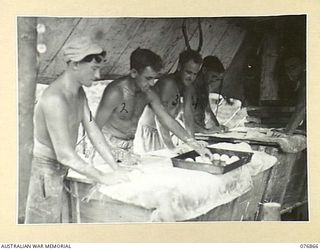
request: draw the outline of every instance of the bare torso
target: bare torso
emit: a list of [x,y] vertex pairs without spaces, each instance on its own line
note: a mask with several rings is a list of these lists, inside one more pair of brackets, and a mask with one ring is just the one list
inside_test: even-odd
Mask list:
[[75,147],[77,141],[79,126],[83,116],[83,109],[85,96],[82,87],[77,95],[67,95],[63,88],[63,84],[61,79],[58,79],[54,82],[46,89],[36,105],[34,117],[34,122],[35,126],[34,128],[35,138],[41,143],[53,149],[53,145],[51,140],[47,123],[44,111],[43,105],[45,105],[47,99],[53,96],[57,97],[63,102],[65,102],[67,117],[67,121],[55,121],[58,122],[66,122],[68,131],[69,138],[65,138],[70,142],[73,147]]
[[[154,87],[154,91],[157,93],[160,98],[161,102],[164,106],[167,112],[175,119],[181,109],[181,99],[182,95],[179,90],[177,83],[173,76],[174,75],[169,75],[159,79],[157,83]],[[152,110],[148,105],[142,115],[140,123],[141,122],[142,125],[146,125],[150,127],[156,128],[154,112]]]
[[136,92],[132,85],[133,84],[128,77],[123,77],[111,83],[107,87],[106,91],[112,92],[116,91],[120,93],[117,107],[113,110],[108,120],[105,124],[103,128],[116,137],[124,139],[133,139],[136,131],[138,122],[145,107],[149,102],[147,95],[143,92]]
[[194,84],[195,88],[194,87],[194,92],[192,96],[192,107],[194,118],[195,123],[203,127],[205,126],[205,112],[206,108],[209,103],[209,97],[208,99],[209,93],[209,89],[207,85],[199,77],[195,80]]
[[[156,85],[153,88],[160,98],[161,102],[165,108],[167,112],[172,116],[170,117],[176,118],[178,114],[181,109],[181,100],[182,94],[180,94],[180,92],[176,82],[172,75],[169,75],[162,78],[160,78]],[[147,106],[141,117],[141,121],[140,121],[142,125],[146,125],[153,128],[156,128],[155,118],[155,114],[149,106]]]

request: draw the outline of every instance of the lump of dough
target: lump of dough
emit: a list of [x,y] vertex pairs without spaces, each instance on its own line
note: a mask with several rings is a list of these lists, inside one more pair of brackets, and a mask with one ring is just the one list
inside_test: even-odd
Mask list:
[[201,156],[197,156],[196,158],[196,162],[199,163],[211,164],[211,163],[210,159],[206,158],[204,160]]
[[219,161],[220,159],[220,154],[216,153],[214,153],[213,156],[213,160]]
[[191,158],[186,158],[185,161],[193,162],[195,161]]
[[238,161],[240,158],[237,156],[233,156],[230,158],[231,162],[232,163]]
[[220,161],[228,162],[227,161],[229,160],[229,156],[225,154],[223,154],[222,156],[221,154]]

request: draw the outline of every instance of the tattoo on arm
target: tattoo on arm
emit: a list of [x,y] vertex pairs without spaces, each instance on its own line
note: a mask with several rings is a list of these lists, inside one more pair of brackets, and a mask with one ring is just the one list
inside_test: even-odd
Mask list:
[[125,103],[121,103],[122,107],[122,110],[121,108],[120,112],[121,114],[124,110],[127,114],[128,112],[126,108],[126,104]]
[[198,103],[199,102],[198,97],[196,97],[192,96],[192,107],[193,105],[194,109],[197,109]]
[[179,95],[177,94],[174,101],[173,100],[171,104],[174,106],[176,106],[179,102]]

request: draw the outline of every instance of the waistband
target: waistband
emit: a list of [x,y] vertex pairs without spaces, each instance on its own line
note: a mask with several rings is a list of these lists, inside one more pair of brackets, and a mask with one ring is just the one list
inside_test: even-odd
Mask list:
[[37,155],[34,155],[32,161],[32,171],[36,171],[40,173],[46,173],[50,174],[50,173],[66,175],[69,168],[63,165],[56,160],[51,158],[46,157]]
[[42,158],[42,157],[47,158],[54,160],[56,160],[56,155],[53,149],[46,145],[40,142],[39,142],[37,138],[34,138],[34,142],[33,155]]
[[147,124],[141,124],[141,129],[145,130],[145,129],[149,131],[156,132],[158,132],[158,129]]
[[129,149],[133,147],[133,139],[135,138],[126,139],[120,138],[115,136],[110,133],[109,132],[108,130],[103,128],[102,131],[103,134],[106,139],[110,144],[110,146],[114,148]]
[[102,132],[105,136],[106,137],[110,138],[114,138],[118,140],[125,141],[132,141],[135,139],[133,138],[122,138],[114,135],[110,133],[109,129],[107,127],[103,127],[101,131],[102,131]]

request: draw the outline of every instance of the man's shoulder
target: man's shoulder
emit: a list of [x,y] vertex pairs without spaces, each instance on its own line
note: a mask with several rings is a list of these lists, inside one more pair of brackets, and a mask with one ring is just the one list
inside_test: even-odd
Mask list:
[[122,77],[113,81],[108,84],[103,93],[103,94],[102,98],[105,103],[107,101],[108,103],[113,102],[111,103],[119,102],[123,99],[124,93],[124,86],[126,86],[126,79]]
[[119,91],[121,92],[123,88],[129,86],[131,84],[130,79],[128,76],[124,76],[114,80],[108,84],[107,88],[109,88],[113,90],[114,91]]
[[154,89],[149,89],[147,93],[146,91],[146,96],[148,101],[151,102],[157,99],[159,99],[159,97],[157,93]]
[[202,77],[198,74],[198,75],[194,81],[192,85],[196,87],[199,86],[203,86],[204,85],[204,81]]
[[108,84],[106,88],[105,89],[105,94],[113,94],[117,95],[122,94],[123,90],[122,92],[122,87],[125,83],[125,79],[121,78],[114,80]]
[[166,74],[160,77],[158,82],[168,82],[175,83],[177,82],[175,77],[174,74]]
[[177,84],[177,82],[173,75],[165,75],[161,77],[157,82],[156,87],[159,89],[171,89],[176,88]]
[[50,110],[60,108],[67,107],[67,101],[63,93],[54,88],[50,88],[50,85],[43,93],[40,99],[39,100],[39,104],[40,108],[46,110]]
[[56,88],[52,85],[49,86],[49,87],[45,89],[40,99],[41,99],[41,101],[49,102],[60,101],[64,101],[65,99],[65,97],[63,93],[60,89]]

